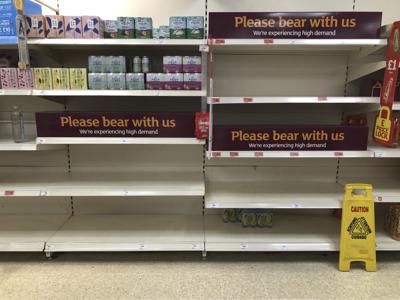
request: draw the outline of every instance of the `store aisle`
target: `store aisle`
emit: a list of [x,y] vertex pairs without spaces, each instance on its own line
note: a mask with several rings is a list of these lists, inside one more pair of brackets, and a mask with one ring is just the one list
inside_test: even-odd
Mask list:
[[378,254],[378,273],[367,273],[359,267],[355,268],[349,273],[336,272],[337,254],[307,253],[303,254],[291,253],[225,253],[221,254],[211,253],[206,261],[202,261],[199,253],[74,253],[62,254],[52,261],[46,261],[40,254],[0,254],[0,299],[119,299],[123,298],[138,299],[248,299],[291,298],[308,299],[312,298],[359,299],[393,299],[399,297],[398,280],[400,273],[400,253],[391,253],[387,252]]

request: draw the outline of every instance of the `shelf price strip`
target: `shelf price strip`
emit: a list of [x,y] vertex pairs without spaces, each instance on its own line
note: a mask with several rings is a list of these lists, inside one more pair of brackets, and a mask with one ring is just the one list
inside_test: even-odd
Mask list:
[[380,99],[381,108],[376,118],[373,133],[373,137],[376,142],[387,147],[394,147],[395,131],[395,125],[392,113],[392,108],[396,89],[400,56],[399,42],[400,28],[400,21],[399,21],[392,24],[391,28],[386,61],[386,68],[385,70],[383,86]]

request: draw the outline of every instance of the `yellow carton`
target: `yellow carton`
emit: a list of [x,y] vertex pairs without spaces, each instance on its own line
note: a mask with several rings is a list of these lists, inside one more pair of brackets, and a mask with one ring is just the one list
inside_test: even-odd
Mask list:
[[351,262],[358,261],[364,262],[367,271],[372,272],[376,272],[376,250],[375,227],[374,202],[372,191],[372,186],[367,184],[347,184],[345,187],[345,194],[343,204],[343,208],[341,228],[339,267],[339,271],[349,271]]
[[69,89],[70,87],[69,69],[67,68],[52,68],[52,75],[53,89]]
[[87,72],[85,68],[71,68],[70,71],[70,85],[71,89],[77,89],[86,90],[87,88]]
[[35,86],[36,89],[41,89],[45,90],[52,89],[52,75],[51,68],[34,68]]

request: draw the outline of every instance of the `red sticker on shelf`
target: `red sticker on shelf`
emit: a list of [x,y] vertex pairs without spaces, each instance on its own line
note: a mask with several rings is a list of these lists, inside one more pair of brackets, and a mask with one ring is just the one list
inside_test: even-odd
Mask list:
[[343,152],[334,152],[334,156],[337,157],[342,157],[343,156]]
[[325,96],[319,96],[318,99],[318,101],[326,101],[329,99]]
[[247,97],[243,98],[243,100],[244,103],[249,103],[253,102],[253,98],[251,97]]
[[264,44],[273,44],[274,42],[274,40],[272,39],[264,39]]
[[257,157],[263,157],[264,156],[263,152],[254,152],[254,156]]
[[230,157],[238,157],[239,156],[239,152],[231,152],[229,153]]
[[4,191],[4,196],[13,196],[14,195],[14,191]]
[[212,152],[212,156],[215,157],[221,157],[221,152]]
[[290,157],[298,157],[299,156],[299,152],[290,152]]
[[219,103],[220,102],[220,98],[216,97],[213,97],[212,99],[212,103]]
[[225,40],[223,39],[215,39],[214,42],[214,44],[218,44],[216,45],[221,44],[225,44]]

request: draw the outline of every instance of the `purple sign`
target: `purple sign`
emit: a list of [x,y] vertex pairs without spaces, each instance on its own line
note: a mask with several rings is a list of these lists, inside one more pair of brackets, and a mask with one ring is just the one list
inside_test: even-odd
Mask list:
[[228,151],[232,150],[251,151],[319,151],[330,150],[334,151],[357,150],[366,150],[368,138],[368,127],[364,126],[349,126],[309,125],[303,126],[295,125],[291,126],[255,125],[229,126],[214,126],[212,151]]
[[126,112],[41,112],[36,114],[37,133],[39,137],[124,137],[128,138],[137,137],[195,137],[195,113],[148,113]]
[[209,37],[215,39],[323,39],[374,39],[379,37],[379,30],[381,26],[382,12],[263,12],[209,12]]

